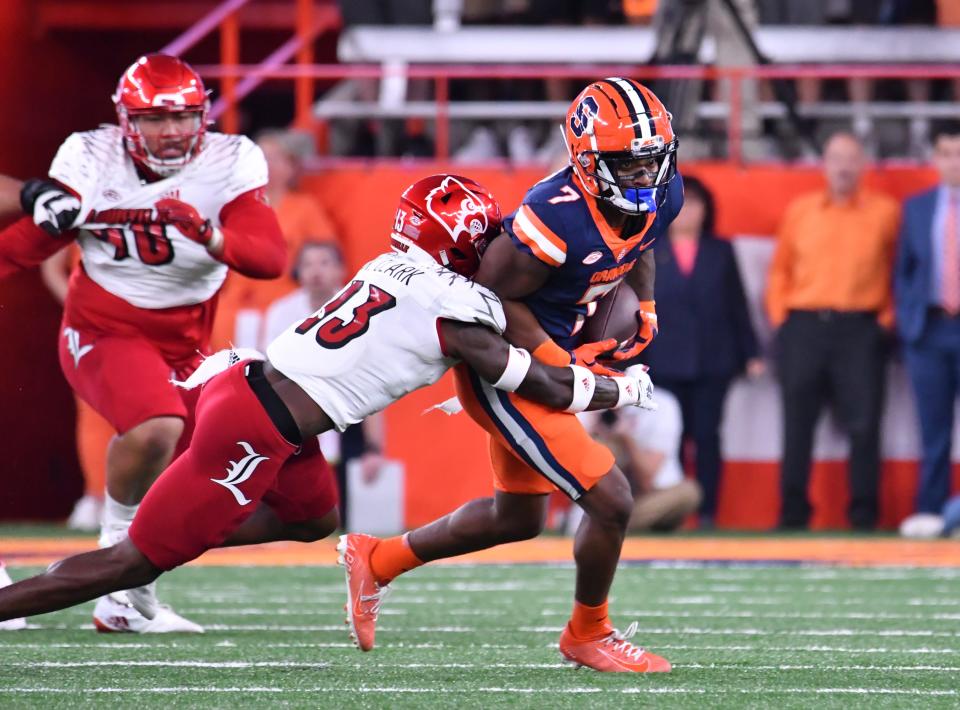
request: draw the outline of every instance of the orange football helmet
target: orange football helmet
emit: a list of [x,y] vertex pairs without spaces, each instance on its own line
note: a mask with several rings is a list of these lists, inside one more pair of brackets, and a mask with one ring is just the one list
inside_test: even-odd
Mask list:
[[432,260],[466,277],[472,277],[479,267],[481,257],[490,241],[502,231],[502,217],[498,202],[488,190],[469,178],[446,174],[437,174],[422,179],[409,186],[402,194],[391,233],[391,245],[393,249],[423,260]]
[[[141,57],[123,73],[113,97],[124,138],[125,147],[133,159],[161,177],[169,176],[182,168],[200,152],[207,123],[209,100],[201,78],[187,63],[176,57],[162,54],[148,54]],[[145,114],[194,112],[196,116],[193,132],[177,135],[190,140],[184,155],[176,158],[162,158],[151,153],[138,126],[138,119]]]
[[574,172],[579,182],[588,193],[628,214],[654,213],[665,198],[667,185],[676,173],[676,153],[678,142],[671,126],[671,115],[652,91],[632,79],[614,77],[593,82],[582,91],[569,108],[563,128],[565,140]]

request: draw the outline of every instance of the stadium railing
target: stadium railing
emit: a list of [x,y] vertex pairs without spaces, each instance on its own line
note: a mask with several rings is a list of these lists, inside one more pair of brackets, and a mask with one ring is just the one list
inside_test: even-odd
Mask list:
[[[390,79],[399,75],[406,79],[427,79],[433,81],[434,99],[429,101],[387,103],[383,102],[320,101],[314,106],[313,117],[321,122],[345,118],[393,118],[422,117],[435,121],[434,138],[437,159],[444,160],[450,157],[450,120],[491,118],[510,119],[542,118],[560,121],[568,108],[566,102],[450,101],[450,82],[454,80],[491,80],[564,78],[585,80],[603,76],[627,75],[642,81],[675,79],[719,82],[728,88],[725,101],[704,102],[698,109],[702,118],[725,120],[728,159],[740,163],[744,161],[743,145],[744,83],[757,80],[834,79],[960,79],[960,67],[944,65],[787,65],[734,67],[678,66],[656,66],[633,64],[600,65],[538,64],[435,65],[415,64],[398,67],[359,64],[343,65],[300,64],[291,66],[237,65],[197,65],[202,77],[221,81],[241,78],[245,80],[332,81],[351,79]],[[930,102],[880,103],[818,102],[797,107],[801,115],[819,117],[846,117],[859,113],[888,117],[935,117],[958,115],[960,104]],[[762,117],[777,117],[783,115],[785,108],[777,102],[760,102],[756,108]]]

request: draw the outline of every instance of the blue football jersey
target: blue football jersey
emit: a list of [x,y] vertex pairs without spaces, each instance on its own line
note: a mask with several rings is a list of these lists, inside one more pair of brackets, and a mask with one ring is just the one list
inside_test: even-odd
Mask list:
[[523,300],[547,333],[562,347],[569,349],[579,344],[579,332],[586,317],[595,310],[596,302],[616,287],[636,265],[641,252],[650,247],[657,237],[664,235],[683,203],[682,181],[679,174],[669,183],[664,201],[653,217],[647,216],[628,221],[623,236],[618,235],[602,217],[593,197],[582,189],[574,178],[572,168],[568,167],[544,179],[529,190],[519,208],[504,220],[504,228],[518,249],[535,257],[551,267],[550,277],[542,287]]

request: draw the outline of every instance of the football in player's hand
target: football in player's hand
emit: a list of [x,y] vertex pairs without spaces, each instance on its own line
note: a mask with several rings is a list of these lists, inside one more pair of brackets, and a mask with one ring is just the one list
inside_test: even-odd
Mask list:
[[639,310],[639,300],[632,288],[622,283],[597,303],[597,307],[593,315],[587,318],[582,331],[582,343],[599,341],[609,338],[615,339],[621,344],[636,334],[638,327],[637,311]]

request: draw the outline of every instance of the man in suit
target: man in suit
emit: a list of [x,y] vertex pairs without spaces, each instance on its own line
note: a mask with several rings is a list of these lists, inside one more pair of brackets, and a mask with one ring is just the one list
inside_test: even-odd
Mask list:
[[922,444],[921,473],[914,514],[904,521],[900,532],[911,537],[934,537],[942,531],[942,520],[939,516],[950,492],[951,443],[954,417],[954,404],[960,382],[960,121],[949,121],[935,129],[933,162],[940,176],[940,185],[906,200],[895,272],[895,289],[898,330],[904,343],[905,364],[915,392]]
[[777,372],[783,400],[784,444],[781,469],[782,505],[779,524],[784,528],[807,528],[811,510],[807,492],[816,422],[827,400],[833,404],[835,415],[850,437],[849,475],[851,496],[848,518],[855,529],[871,529],[876,525],[879,475],[879,429],[885,368],[885,328],[892,327],[893,311],[891,280],[900,209],[892,198],[865,189],[860,185],[866,162],[861,142],[850,133],[837,133],[828,140],[823,153],[826,189],[799,196],[789,205],[781,223],[768,279],[766,306],[771,323],[777,328]]

